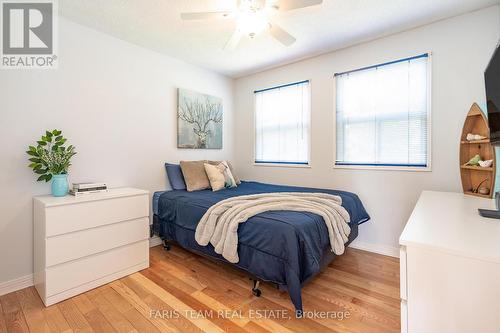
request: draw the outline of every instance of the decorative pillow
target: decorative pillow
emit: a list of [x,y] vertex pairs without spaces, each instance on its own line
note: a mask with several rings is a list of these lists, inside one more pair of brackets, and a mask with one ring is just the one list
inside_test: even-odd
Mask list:
[[187,191],[191,192],[193,191],[202,190],[210,188],[210,183],[206,173],[204,165],[207,161],[205,160],[198,161],[181,161],[180,166],[187,187]]
[[212,191],[217,191],[222,189],[225,188],[225,178],[223,173],[219,170],[217,166],[211,164],[205,163],[204,166],[207,175],[211,185]]
[[212,190],[216,191],[220,190],[224,188],[235,187],[237,186],[233,176],[229,167],[226,161],[223,161],[217,165],[206,163],[204,164],[205,170],[209,179]]
[[[236,183],[236,185],[240,185],[241,184],[241,180],[239,178],[236,174],[232,165],[229,161],[225,161],[227,164]],[[213,165],[217,165],[221,163],[223,161],[208,161],[209,164]]]
[[181,170],[180,165],[176,164],[165,163],[165,166],[168,178],[172,189],[177,190],[185,190],[186,188],[186,184]]
[[227,164],[237,185],[241,184],[241,181],[234,171],[234,169],[231,163],[229,162],[231,161],[226,161]]

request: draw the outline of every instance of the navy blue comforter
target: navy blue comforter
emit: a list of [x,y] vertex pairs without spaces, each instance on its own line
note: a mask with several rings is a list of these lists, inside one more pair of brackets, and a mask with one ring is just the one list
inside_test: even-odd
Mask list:
[[[300,288],[303,283],[316,274],[336,256],[331,251],[326,225],[321,217],[313,213],[285,211],[275,211],[258,214],[239,226],[238,233],[239,240],[238,251],[240,261],[235,265],[263,280],[272,282],[287,290],[296,309],[302,311],[302,305]],[[358,224],[365,222],[370,218],[356,194],[342,191],[275,185],[253,182],[243,182],[237,188],[227,189],[215,192],[208,190],[189,192],[183,190],[167,191],[160,195],[158,203],[157,222],[156,230],[162,238],[176,241],[180,246],[226,261],[215,252],[212,245],[201,246],[193,239],[198,222],[210,206],[229,197],[251,194],[277,192],[322,192],[341,196],[343,206],[351,216],[349,243],[357,236]]]

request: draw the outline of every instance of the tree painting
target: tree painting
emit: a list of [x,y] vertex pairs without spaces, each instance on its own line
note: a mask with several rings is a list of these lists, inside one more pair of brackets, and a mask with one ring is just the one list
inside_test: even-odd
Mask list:
[[207,149],[222,149],[222,144],[223,114],[222,99],[220,98],[183,89],[178,89],[178,148]]

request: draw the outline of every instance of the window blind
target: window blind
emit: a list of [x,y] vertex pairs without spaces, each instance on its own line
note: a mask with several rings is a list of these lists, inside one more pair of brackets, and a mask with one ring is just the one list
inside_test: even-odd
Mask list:
[[418,56],[335,75],[336,79],[336,165],[364,165],[383,166],[428,167],[428,156],[428,90],[428,53]]
[[256,131],[255,140],[255,163],[309,164],[309,141],[310,119],[310,99],[309,80],[276,87],[255,91],[255,127]]

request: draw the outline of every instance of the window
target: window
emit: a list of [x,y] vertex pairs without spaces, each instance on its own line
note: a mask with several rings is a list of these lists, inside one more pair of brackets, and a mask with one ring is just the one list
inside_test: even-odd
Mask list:
[[335,75],[336,83],[336,165],[412,167],[426,169],[429,165],[429,150],[428,146],[429,138],[429,86],[428,53],[414,57],[400,60]]
[[309,164],[309,152],[310,102],[310,98],[309,81],[303,81],[301,82],[255,91],[255,123],[256,127],[255,148],[255,163]]

